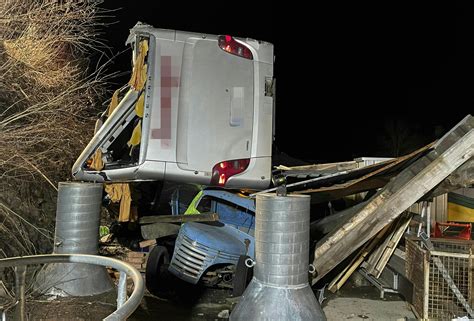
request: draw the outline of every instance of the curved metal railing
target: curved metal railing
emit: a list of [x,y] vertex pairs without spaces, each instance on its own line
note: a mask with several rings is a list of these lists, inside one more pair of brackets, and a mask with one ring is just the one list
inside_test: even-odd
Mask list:
[[[143,279],[139,271],[129,264],[125,262],[112,258],[94,255],[78,254],[48,254],[46,255],[41,255],[17,257],[0,259],[0,268],[11,267],[15,267],[16,283],[15,287],[18,291],[16,301],[19,306],[20,314],[24,314],[25,299],[24,286],[26,266],[30,265],[52,263],[81,263],[99,265],[113,268],[120,271],[120,276],[117,291],[118,291],[117,300],[117,310],[102,320],[109,321],[117,321],[126,320],[136,309],[139,305],[144,294],[144,284]],[[134,289],[127,301],[127,294],[126,281],[128,275],[132,278],[134,285]],[[24,319],[23,315],[19,318]]]

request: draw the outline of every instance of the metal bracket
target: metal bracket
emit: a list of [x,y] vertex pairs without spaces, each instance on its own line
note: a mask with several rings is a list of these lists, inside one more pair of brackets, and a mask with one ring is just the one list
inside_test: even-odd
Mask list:
[[286,185],[281,185],[283,186],[278,186],[276,190],[277,197],[278,196],[287,196],[287,190]]
[[316,289],[317,293],[317,298],[320,305],[324,302],[323,301],[327,299],[328,298],[324,296],[327,284],[326,284],[320,289]]
[[287,190],[286,181],[286,177],[282,175],[276,175],[278,176],[273,176],[272,179],[274,186],[276,186],[276,194],[279,196],[287,196]]
[[386,292],[387,293],[398,293],[398,291],[394,289],[384,286],[379,280],[368,273],[364,268],[360,268],[359,271],[366,279],[380,291],[380,298],[383,299]]

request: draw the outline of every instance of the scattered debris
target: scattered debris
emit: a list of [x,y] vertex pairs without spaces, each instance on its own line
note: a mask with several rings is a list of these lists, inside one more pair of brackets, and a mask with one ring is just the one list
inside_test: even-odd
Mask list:
[[314,263],[317,273],[313,280],[313,284],[319,280],[351,254],[377,234],[381,230],[393,221],[402,213],[428,193],[459,167],[469,160],[474,153],[474,117],[468,115],[456,126],[434,145],[431,151],[407,167],[375,195],[369,201],[364,207],[353,216],[346,219],[341,227],[325,236],[316,246]]
[[111,242],[113,238],[113,234],[108,234],[103,236],[99,239],[99,243],[103,244],[108,243],[110,243]]
[[146,265],[148,254],[147,252],[143,252],[127,251],[126,256],[122,258],[122,260],[130,264],[135,267],[135,268],[141,272],[144,272],[146,269]]
[[52,301],[57,300],[58,297],[69,297],[68,293],[60,289],[55,287],[51,287],[47,292],[45,295],[47,301]]
[[229,318],[230,314],[228,309],[225,309],[218,313],[218,318]]
[[156,239],[149,239],[151,240],[146,240],[139,242],[140,249],[141,248],[145,248],[150,247],[156,245]]

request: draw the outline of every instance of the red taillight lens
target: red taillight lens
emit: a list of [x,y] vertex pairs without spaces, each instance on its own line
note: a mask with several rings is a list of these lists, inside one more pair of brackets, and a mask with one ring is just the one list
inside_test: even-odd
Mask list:
[[211,184],[219,186],[224,186],[229,178],[234,175],[241,173],[246,170],[250,162],[250,159],[240,159],[236,160],[223,161],[217,164],[213,167],[212,173]]
[[218,44],[221,49],[229,53],[248,59],[253,60],[253,56],[251,51],[249,48],[242,44],[238,42],[232,37],[228,35],[223,35],[218,37]]

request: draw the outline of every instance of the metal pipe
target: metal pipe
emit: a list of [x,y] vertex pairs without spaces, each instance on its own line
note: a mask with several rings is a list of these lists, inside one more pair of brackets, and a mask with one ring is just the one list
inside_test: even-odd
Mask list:
[[126,288],[127,281],[127,277],[126,273],[122,272],[120,272],[120,276],[118,286],[117,303],[117,307],[120,308],[125,302],[127,298],[127,286]]
[[7,319],[7,312],[11,309],[15,307],[16,307],[19,302],[17,299],[16,301],[12,302],[8,305],[6,307],[4,306],[1,307],[5,310],[2,311],[2,321],[6,321]]
[[14,270],[15,274],[15,295],[18,302],[15,308],[15,320],[24,321],[26,316],[25,313],[25,294],[26,272],[26,266],[16,266]]
[[428,236],[431,236],[431,202],[426,201],[426,222],[427,220],[426,227],[426,231]]
[[125,272],[133,281],[134,285],[134,289],[128,300],[123,305],[110,315],[103,320],[108,321],[124,320],[132,314],[140,304],[144,294],[144,282],[140,272],[128,263],[112,258],[93,255],[73,254],[49,254],[45,255],[41,255],[18,257],[0,259],[0,268],[15,266],[23,266],[36,264],[53,263],[78,263],[91,264],[111,267],[121,272]]
[[231,313],[230,321],[277,321],[292,320],[296,321],[327,320],[308,282],[309,264],[310,197],[305,195],[294,195],[280,196],[273,194],[257,194],[256,211],[255,246],[255,262],[246,262],[247,266],[254,265],[254,277],[244,293],[240,301]]
[[[347,171],[342,171],[335,173],[322,176],[314,178],[289,184],[286,185],[287,190],[288,189],[293,187],[311,183],[329,178],[346,175],[347,174],[352,171],[349,170],[345,170]],[[277,190],[278,188],[279,187],[275,187],[268,189],[254,193],[249,195],[249,197],[255,197],[258,195],[264,194],[268,194]]]

